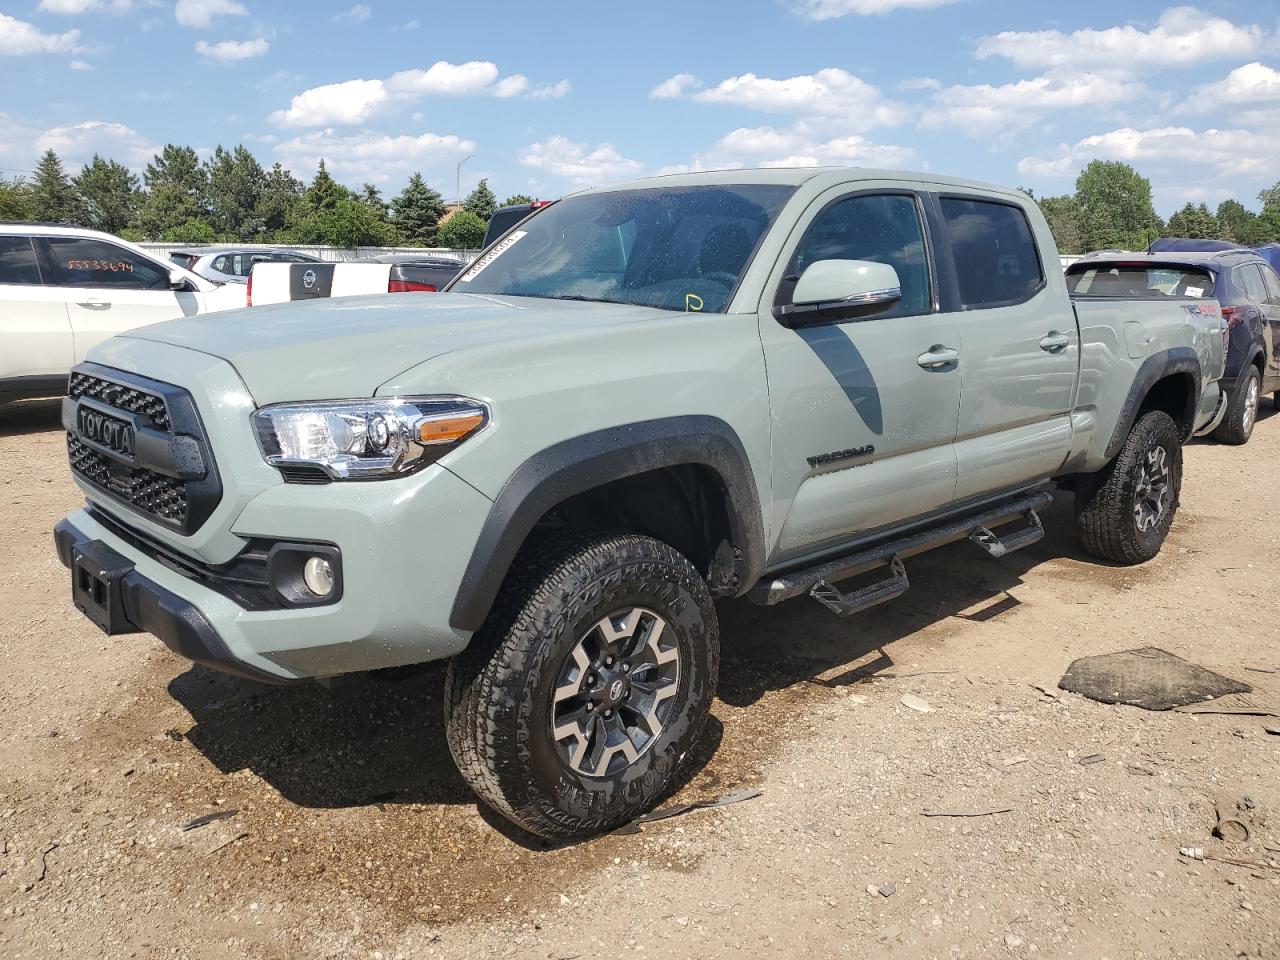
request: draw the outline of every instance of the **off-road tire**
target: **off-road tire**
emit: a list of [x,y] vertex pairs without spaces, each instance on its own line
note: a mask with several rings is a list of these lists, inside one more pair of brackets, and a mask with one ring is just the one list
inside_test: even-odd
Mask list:
[[[1171,417],[1163,411],[1149,411],[1136,421],[1117,456],[1104,468],[1078,485],[1076,493],[1077,522],[1084,548],[1100,558],[1127,565],[1142,563],[1157,555],[1168,533],[1178,506],[1182,471],[1182,439],[1179,429]],[[1169,503],[1162,518],[1148,530],[1140,530],[1135,511],[1135,496],[1143,463],[1148,453],[1156,446],[1163,446],[1169,465]]]
[[[1257,417],[1260,392],[1260,375],[1256,366],[1250,363],[1239,380],[1227,411],[1222,421],[1212,434],[1214,439],[1225,444],[1240,445],[1247,443],[1252,433]],[[1254,397],[1252,414],[1249,413],[1251,384],[1256,388],[1252,392]]]
[[[665,543],[641,535],[601,535],[551,539],[521,552],[486,623],[447,668],[444,701],[448,745],[461,774],[485,803],[526,831],[551,839],[578,839],[612,829],[651,809],[675,783],[683,760],[702,732],[718,680],[719,642],[715,610],[704,579],[686,558]],[[639,758],[611,776],[589,777],[577,773],[563,757],[551,733],[554,688],[565,660],[590,627],[616,610],[640,605],[661,615],[676,638],[680,657],[680,674],[663,729]]]

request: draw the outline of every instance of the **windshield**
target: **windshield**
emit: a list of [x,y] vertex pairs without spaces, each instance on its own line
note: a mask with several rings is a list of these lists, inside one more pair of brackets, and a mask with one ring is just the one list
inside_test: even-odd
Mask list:
[[450,289],[459,292],[625,303],[682,311],[723,312],[755,248],[794,188],[790,186],[754,184],[626,190],[566,198],[540,212],[485,252]]
[[1210,270],[1193,266],[1156,263],[1110,263],[1090,264],[1078,263],[1069,267],[1066,279],[1069,295],[1076,297],[1111,297],[1145,299],[1159,299],[1167,297],[1200,299],[1214,296],[1215,281]]

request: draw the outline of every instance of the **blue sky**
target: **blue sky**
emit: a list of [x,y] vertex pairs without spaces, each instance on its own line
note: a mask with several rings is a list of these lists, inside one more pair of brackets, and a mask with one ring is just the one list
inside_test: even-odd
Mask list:
[[1280,177],[1280,4],[1209,0],[1200,4],[938,0],[755,0],[537,3],[280,0],[0,0],[0,171],[27,172],[50,145],[74,168],[98,151],[139,170],[165,141],[192,145],[202,152],[243,141],[264,163],[278,160],[308,179],[322,155],[337,178],[355,186],[368,179],[392,194],[415,169],[452,198],[457,162],[463,158],[462,191],[486,176],[500,198],[517,192],[552,198],[575,188],[658,172],[743,165],[831,163],[921,169],[1031,187],[1039,194],[1069,192],[1078,170],[1092,158],[1125,160],[1152,179],[1158,211],[1166,216],[1187,200],[1216,202],[1233,195],[1256,209],[1256,193]]

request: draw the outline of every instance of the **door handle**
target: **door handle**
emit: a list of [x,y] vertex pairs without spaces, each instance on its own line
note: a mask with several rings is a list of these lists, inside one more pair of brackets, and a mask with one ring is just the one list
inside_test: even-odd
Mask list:
[[1039,341],[1040,348],[1046,352],[1055,353],[1065,349],[1071,344],[1071,337],[1056,331],[1051,331],[1046,336]]
[[917,364],[927,370],[935,370],[950,367],[958,364],[960,357],[959,351],[940,344],[935,344],[917,358]]
[[90,309],[98,309],[96,310],[108,309],[112,306],[110,301],[95,298],[91,298],[85,301],[79,301],[77,305]]

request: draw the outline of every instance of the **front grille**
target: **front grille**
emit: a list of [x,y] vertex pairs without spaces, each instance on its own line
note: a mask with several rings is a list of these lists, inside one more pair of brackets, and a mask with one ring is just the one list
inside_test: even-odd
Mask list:
[[74,433],[67,433],[68,453],[72,469],[92,483],[144,513],[150,514],[173,525],[181,526],[186,522],[188,514],[187,484],[183,481],[141,468],[130,469],[113,463],[110,459],[87,446]]
[[[133,416],[131,420],[139,437],[150,437],[145,457],[139,444],[137,457],[110,455],[80,435],[74,409],[66,420],[68,456],[73,472],[105,496],[186,535],[195,531],[213,512],[221,498],[221,486],[191,394],[178,387],[85,362],[73,371],[68,386],[69,403],[87,399]],[[157,442],[169,452],[163,455],[155,454]],[[177,444],[187,456],[173,455]],[[193,457],[197,467],[189,468]]]
[[147,418],[155,428],[166,432],[171,430],[171,419],[163,397],[82,372],[76,372],[71,375],[67,394],[73,398],[84,396],[93,398],[116,408],[141,415]]

